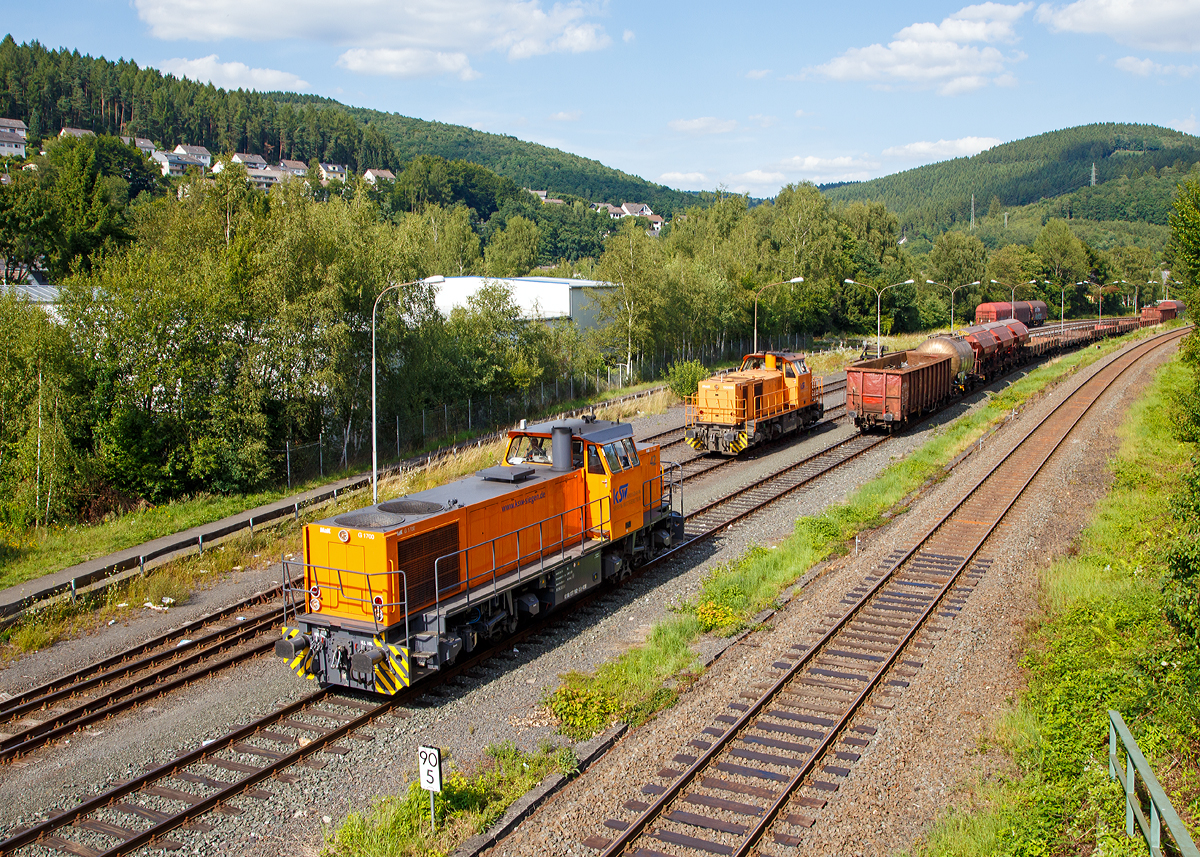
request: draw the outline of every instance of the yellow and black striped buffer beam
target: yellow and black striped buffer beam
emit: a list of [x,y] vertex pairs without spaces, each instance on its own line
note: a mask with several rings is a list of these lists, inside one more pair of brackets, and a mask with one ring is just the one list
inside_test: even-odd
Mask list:
[[730,447],[733,452],[738,453],[746,449],[750,442],[750,438],[746,432],[739,432],[737,437],[732,443]]
[[[288,662],[289,668],[293,670],[299,677],[312,680],[316,678],[315,674],[311,672],[310,668],[312,659],[312,652],[311,648],[307,648]],[[290,628],[283,626],[282,631],[285,638],[290,639],[298,636],[301,632],[299,628]]]
[[375,642],[377,647],[384,650],[385,656],[375,667],[375,689],[377,693],[393,695],[402,689],[410,686],[410,673],[409,650],[405,647],[388,644],[377,636]]
[[698,451],[702,451],[706,448],[703,440],[696,438],[686,438],[685,441],[689,446]]

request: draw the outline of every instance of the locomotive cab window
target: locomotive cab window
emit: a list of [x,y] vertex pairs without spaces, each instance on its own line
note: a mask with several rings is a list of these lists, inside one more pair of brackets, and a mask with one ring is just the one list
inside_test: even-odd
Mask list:
[[507,458],[508,464],[551,464],[551,459],[549,448],[549,440],[545,438],[528,436],[521,436],[511,441]]
[[758,369],[762,369],[764,364],[764,359],[761,357],[752,357],[754,356],[745,358],[741,368],[743,370]]
[[785,361],[784,366],[784,374],[786,378],[793,379],[797,377],[796,365],[789,361]]
[[623,445],[625,449],[625,457],[623,461],[627,460],[626,468],[639,466],[640,462],[636,447],[632,439],[627,438],[623,440]]
[[604,457],[610,472],[614,474],[621,472],[625,468],[620,460],[623,453],[623,448],[618,449],[619,443],[611,443],[603,446]]
[[602,463],[598,447],[590,444],[587,448],[588,471],[590,474],[603,475],[606,473],[603,463]]

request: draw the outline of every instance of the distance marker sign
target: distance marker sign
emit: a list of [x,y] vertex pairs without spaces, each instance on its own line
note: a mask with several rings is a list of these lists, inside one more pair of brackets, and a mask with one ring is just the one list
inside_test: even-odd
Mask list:
[[442,788],[442,778],[440,748],[421,746],[419,750],[419,778],[421,787],[432,792],[440,792]]

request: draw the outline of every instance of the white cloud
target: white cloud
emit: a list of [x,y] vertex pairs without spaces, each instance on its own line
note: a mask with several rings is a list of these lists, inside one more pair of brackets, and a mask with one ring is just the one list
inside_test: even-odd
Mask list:
[[1184,77],[1189,77],[1200,71],[1200,66],[1166,65],[1155,62],[1149,59],[1140,59],[1130,56],[1118,59],[1114,64],[1116,68],[1145,78],[1151,75],[1161,76],[1168,75],[1178,75]]
[[160,69],[180,77],[187,77],[198,82],[210,82],[216,86],[227,89],[253,89],[263,91],[281,90],[294,91],[308,89],[310,84],[290,72],[264,68],[253,68],[241,62],[220,63],[217,53],[196,59],[172,58],[160,64]]
[[877,43],[863,48],[851,48],[840,56],[811,70],[835,80],[876,81],[885,85],[898,82],[937,88],[941,94],[950,95],[972,91],[986,85],[992,79],[1008,85],[1012,77],[1006,73],[1007,64],[1025,58],[1019,52],[1008,56],[989,44],[981,47],[970,43],[1016,42],[1015,23],[1034,7],[1028,2],[1012,5],[988,2],[965,7],[939,23],[916,23],[900,30],[886,46]]
[[1169,126],[1185,133],[1195,134],[1200,127],[1195,113],[1193,112],[1188,119],[1175,120],[1174,122],[1169,123]]
[[376,49],[354,48],[343,53],[337,60],[337,65],[355,73],[402,78],[416,78],[452,74],[463,80],[471,80],[480,76],[471,68],[469,58],[463,53],[449,53],[412,49]]
[[748,119],[763,128],[768,128],[774,125],[778,121],[776,117],[772,115],[758,114],[752,114]]
[[623,42],[627,44],[633,42],[636,37],[634,31],[626,29],[623,33]]
[[676,132],[699,135],[726,133],[734,130],[737,125],[736,120],[726,120],[713,117],[702,117],[688,120],[680,119],[668,122],[669,127]]
[[786,174],[779,172],[756,169],[740,174],[730,176],[730,189],[736,193],[773,191],[786,182]]
[[756,70],[751,70],[746,72],[745,77],[749,79],[756,80],[765,78],[770,74],[770,70],[766,69],[760,69]]
[[672,187],[681,188],[697,188],[705,186],[708,181],[704,173],[698,172],[669,172],[662,174],[659,178],[659,182]]
[[974,155],[1001,143],[1001,139],[986,137],[964,137],[959,139],[949,140],[941,139],[935,142],[920,141],[886,149],[882,153],[885,158],[913,159],[950,158]]
[[1107,35],[1119,43],[1143,49],[1188,52],[1200,50],[1200,5],[1193,0],[1078,0],[1062,7],[1044,3],[1039,7],[1036,18],[1055,31]]
[[794,115],[796,118],[800,118],[811,114],[803,110],[799,109],[795,111]]
[[553,121],[560,122],[569,122],[578,121],[582,115],[581,111],[562,111],[551,114],[549,118]]
[[844,156],[829,158],[814,156],[796,156],[786,160],[781,164],[784,168],[799,173],[805,178],[818,183],[834,181],[851,181],[870,179],[881,165],[878,161],[864,157]]
[[[603,49],[612,42],[601,26],[587,19],[590,10],[580,2],[557,2],[545,9],[542,0],[410,0],[400,5],[381,0],[346,0],[333,7],[317,0],[257,0],[250,15],[243,0],[131,0],[155,38],[209,41],[232,38],[256,41],[296,39],[348,47],[338,64],[357,72],[405,77],[430,73],[451,74],[470,80],[469,57],[498,51],[515,60],[550,53],[579,53]],[[365,59],[382,60],[389,72],[371,68]],[[420,66],[414,58],[433,63]]]

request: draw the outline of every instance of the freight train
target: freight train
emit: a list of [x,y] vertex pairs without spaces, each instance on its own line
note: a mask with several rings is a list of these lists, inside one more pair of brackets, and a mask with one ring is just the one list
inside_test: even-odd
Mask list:
[[824,416],[821,383],[814,380],[802,354],[770,351],[746,355],[738,371],[710,378],[700,383],[696,395],[685,398],[685,442],[696,450],[735,455],[746,449],[813,425]]
[[321,683],[390,695],[452,664],[462,654],[515,632],[521,623],[590,592],[606,580],[621,578],[683,537],[678,466],[661,462],[659,445],[635,443],[631,425],[587,417],[535,424],[509,432],[503,462],[464,479],[309,524],[304,528],[302,560],[284,562],[285,607],[283,632],[274,649],[299,676]]
[[979,304],[976,308],[975,315],[975,324],[981,324],[1014,319],[1029,327],[1038,327],[1044,324],[1048,317],[1048,307],[1042,300],[1033,301],[993,302]]
[[1124,317],[1082,329],[1076,328],[1033,338],[1023,322],[1012,318],[965,328],[952,335],[938,335],[929,338],[914,350],[894,352],[873,360],[860,361],[847,368],[847,414],[861,430],[899,430],[949,402],[1031,360],[1062,349],[1075,347],[1102,337],[1126,333],[1142,325],[1142,319]]
[[1186,308],[1182,302],[1170,300],[1161,300],[1152,305],[1143,306],[1141,317],[1144,324],[1150,325],[1173,319],[1182,314]]

